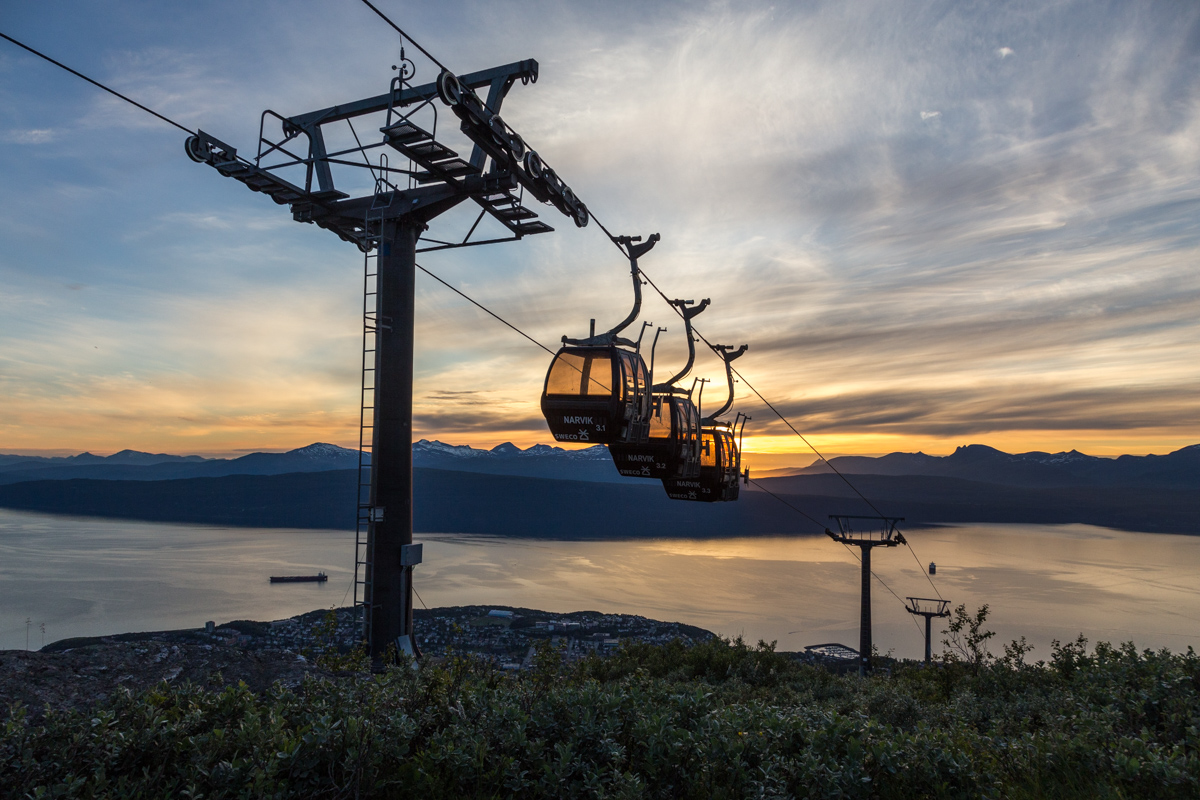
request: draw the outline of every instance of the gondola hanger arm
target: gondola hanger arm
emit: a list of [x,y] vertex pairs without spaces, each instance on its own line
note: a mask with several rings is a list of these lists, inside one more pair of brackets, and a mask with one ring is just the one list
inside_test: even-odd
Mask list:
[[748,350],[748,344],[744,344],[737,348],[730,346],[715,344],[712,349],[721,356],[725,364],[727,376],[728,394],[726,401],[718,410],[704,419],[704,424],[715,424],[718,417],[727,412],[734,402],[734,383],[732,367],[732,361],[738,358]]
[[667,302],[677,310],[684,321],[689,352],[688,359],[682,370],[665,382],[654,386],[654,391],[672,392],[675,383],[682,379],[691,371],[695,358],[695,339],[693,332],[691,320],[706,309],[710,303],[709,299],[705,298],[696,306],[692,300],[675,299]]
[[583,339],[570,339],[564,335],[562,341],[566,344],[581,346],[608,346],[614,344],[635,348],[635,344],[618,336],[622,331],[636,320],[640,313],[642,300],[642,281],[637,261],[639,257],[650,251],[661,238],[657,232],[649,236],[645,242],[641,242],[641,237],[623,236],[613,238],[626,253],[630,262],[631,274],[634,291],[634,305],[627,317],[609,331]]

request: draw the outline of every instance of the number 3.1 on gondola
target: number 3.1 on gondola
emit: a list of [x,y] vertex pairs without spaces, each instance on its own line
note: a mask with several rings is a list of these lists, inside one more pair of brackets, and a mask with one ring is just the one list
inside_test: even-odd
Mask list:
[[638,237],[620,237],[617,241],[626,251],[630,260],[635,299],[633,309],[623,321],[607,332],[582,339],[562,338],[563,346],[556,355],[548,372],[540,406],[556,441],[601,444],[645,442],[648,434],[651,406],[651,389],[649,372],[640,352],[641,336],[636,343],[618,335],[639,316],[641,304],[641,281],[636,260],[652,248],[661,237],[655,233],[643,244]]

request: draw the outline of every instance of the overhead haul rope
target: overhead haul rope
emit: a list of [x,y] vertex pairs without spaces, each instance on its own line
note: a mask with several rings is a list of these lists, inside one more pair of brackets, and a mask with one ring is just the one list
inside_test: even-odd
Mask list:
[[423,54],[444,71],[449,71],[442,63],[426,50],[414,39],[398,26],[386,15],[368,0],[362,0],[363,3],[382,19],[402,37],[410,42]]
[[196,132],[134,100],[44,54],[33,48],[1,32],[0,37],[53,64],[78,77],[156,117],[190,134],[195,134]]
[[[553,351],[519,328],[426,268],[417,263],[418,269],[523,337],[551,355]],[[828,527],[812,516],[763,486],[753,479],[747,479],[761,490],[816,525],[823,531]],[[872,569],[871,574],[901,605],[906,605],[896,592]],[[843,542],[843,547],[861,564],[861,557]],[[912,618],[913,623],[921,633],[920,625]]]
[[[812,444],[787,418],[777,407],[773,404],[730,363],[730,370],[796,435],[801,439],[808,448],[860,498],[880,517],[885,516],[872,501],[868,498]],[[675,312],[682,318],[682,312],[639,266],[639,272],[646,281]],[[588,213],[613,244],[624,253],[617,239],[589,208]],[[924,568],[923,564],[910,544],[909,549],[919,568],[939,598],[943,599],[938,589]],[[697,329],[693,325],[692,330],[701,341],[719,356],[721,351]],[[763,487],[755,481],[755,486]]]
[[[795,512],[803,516],[824,530],[827,530],[826,526],[818,520],[790,503],[782,497],[769,490],[753,479],[747,478],[748,481]],[[875,571],[871,569],[871,575],[899,602],[907,608],[907,605]],[[862,559],[846,542],[839,542],[855,560],[861,564]],[[913,618],[910,619],[921,633],[920,625]]]
[[[169,124],[190,134],[196,134],[193,130],[25,44],[0,31],[0,37]],[[737,369],[729,365],[731,369],[753,393],[789,427],[810,449],[862,499],[882,517],[882,512],[867,498],[808,441],[775,406],[768,401]],[[417,265],[425,273],[545,351],[553,355],[553,351],[517,327],[425,268]],[[367,0],[361,0],[365,4],[432,61],[444,70],[445,66]],[[589,214],[613,244],[620,249],[617,239],[589,208]],[[639,270],[650,286],[667,302],[667,296],[643,271]],[[922,561],[913,553],[919,567],[941,600],[940,592],[924,569]],[[699,339],[715,353],[717,348],[701,332],[693,328]],[[767,490],[754,480],[756,486],[810,519],[806,514]],[[872,570],[872,574],[895,596],[895,592]],[[677,314],[683,314],[672,305]]]
[[[869,499],[842,473],[769,401],[730,363],[729,368],[784,424],[859,497],[880,517],[884,516],[875,504]],[[369,0],[361,1],[399,34],[402,38],[407,40],[436,65],[445,71],[449,71],[446,66],[395,23]],[[643,271],[639,269],[646,281],[679,316],[683,318],[683,311],[670,302],[666,294]],[[627,256],[617,239],[589,208],[588,213],[617,249]],[[468,297],[468,300],[549,352],[549,349]],[[922,566],[922,563],[913,550],[912,555],[931,586],[941,599],[940,592]],[[715,353],[719,353],[716,347],[696,329],[692,328],[700,340]],[[446,285],[460,294],[456,288]]]
[[548,353],[554,356],[554,351],[547,347],[519,328],[498,315],[424,267],[417,263],[417,268],[480,309]]
[[[429,270],[417,263],[418,269],[503,324],[548,353],[554,355],[553,351],[516,326]],[[809,520],[823,530],[827,527],[814,517],[793,505],[783,498],[767,489],[753,479],[747,479],[754,485],[792,510]],[[871,574],[901,605],[906,605],[896,592],[872,569]],[[861,557],[848,545],[842,542],[843,547],[861,564]],[[920,626],[913,617],[912,621],[921,632]]]

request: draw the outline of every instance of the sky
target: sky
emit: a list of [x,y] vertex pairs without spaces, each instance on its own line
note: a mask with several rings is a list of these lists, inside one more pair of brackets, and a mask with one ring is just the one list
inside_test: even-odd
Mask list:
[[[457,74],[533,57],[540,62],[539,82],[512,88],[502,114],[613,233],[662,235],[641,266],[671,296],[713,302],[695,323],[712,342],[751,345],[737,367],[813,444],[827,453],[946,452],[977,442],[1013,452],[1164,453],[1200,440],[1200,5],[1193,2],[737,2],[383,2],[378,5]],[[0,452],[143,451],[224,455],[298,447],[316,441],[357,446],[363,260],[359,251],[183,154],[183,133],[0,40]],[[267,2],[0,2],[0,30],[180,121],[254,154],[262,110],[295,114],[386,92],[401,41],[358,0]],[[551,442],[537,405],[549,356],[424,275],[418,276],[415,405],[416,436],[475,446]],[[421,263],[547,345],[621,320],[631,303],[627,264],[594,223],[581,230],[547,205],[540,215],[557,231],[500,245],[426,254]],[[808,447],[739,382],[735,407],[752,416],[745,443],[752,466],[775,467],[812,461]],[[649,296],[642,317],[666,328],[655,358],[675,366],[686,356],[682,327],[663,302]],[[462,236],[474,216],[464,207],[433,222],[429,236]],[[702,352],[695,374],[714,379],[705,401],[720,393],[720,361]],[[438,69],[407,46],[420,82],[433,81]],[[446,143],[462,143],[443,109]],[[358,134],[379,137],[365,120]]]

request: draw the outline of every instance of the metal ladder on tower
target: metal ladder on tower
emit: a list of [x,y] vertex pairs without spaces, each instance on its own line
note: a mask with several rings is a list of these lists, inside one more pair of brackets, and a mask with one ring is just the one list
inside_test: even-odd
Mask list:
[[360,425],[357,488],[355,583],[354,606],[362,625],[362,638],[365,642],[370,636],[372,607],[368,600],[374,594],[368,590],[373,579],[374,539],[370,530],[373,518],[371,465],[372,461],[375,425],[375,390],[377,337],[377,289],[378,257],[381,225],[372,227],[368,218],[364,223],[362,246],[364,253],[364,271],[362,377],[360,393]]

